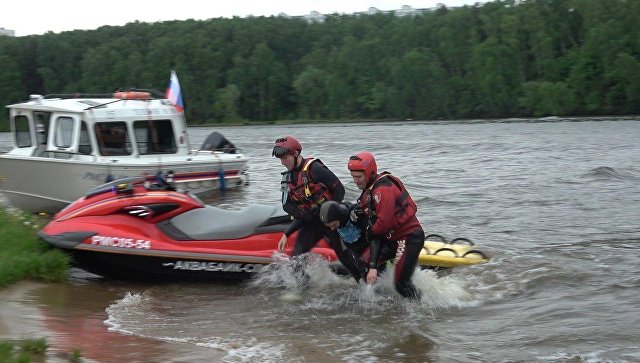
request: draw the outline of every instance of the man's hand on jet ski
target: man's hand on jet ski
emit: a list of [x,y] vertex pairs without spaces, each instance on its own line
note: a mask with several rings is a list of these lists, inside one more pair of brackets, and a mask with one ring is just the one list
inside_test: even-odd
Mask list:
[[287,244],[288,238],[286,234],[283,234],[278,243],[278,249],[279,251],[284,253]]

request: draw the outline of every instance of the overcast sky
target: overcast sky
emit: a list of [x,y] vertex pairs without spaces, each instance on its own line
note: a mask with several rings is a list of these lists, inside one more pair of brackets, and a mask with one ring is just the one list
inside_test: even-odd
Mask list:
[[254,0],[228,0],[222,1],[200,0],[157,0],[153,1],[135,0],[114,0],[105,2],[88,0],[9,0],[2,2],[0,13],[0,27],[15,31],[16,36],[43,34],[49,31],[55,32],[68,31],[77,29],[92,30],[104,25],[124,25],[132,21],[150,22],[193,19],[201,20],[213,18],[238,16],[243,17],[248,15],[261,16],[277,15],[283,13],[293,16],[309,14],[312,10],[323,14],[334,13],[350,13],[368,10],[369,7],[375,7],[381,10],[399,10],[404,4],[416,8],[431,8],[440,3],[450,7],[476,3],[478,1],[464,0],[289,0],[284,1]]

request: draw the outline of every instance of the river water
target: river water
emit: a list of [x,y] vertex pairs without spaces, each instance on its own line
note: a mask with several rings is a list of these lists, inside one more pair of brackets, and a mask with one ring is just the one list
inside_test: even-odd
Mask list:
[[[388,275],[372,289],[332,275],[322,263],[311,266],[312,286],[298,302],[281,300],[288,271],[277,266],[242,284],[144,284],[100,280],[74,268],[68,283],[50,285],[30,291],[15,301],[39,309],[39,321],[52,335],[55,349],[79,348],[87,358],[103,362],[140,361],[183,361],[277,362],[640,362],[640,119],[630,118],[550,118],[450,122],[410,122],[238,127],[216,128],[251,157],[251,186],[208,201],[233,208],[250,203],[278,204],[281,164],[269,154],[274,140],[285,134],[296,135],[304,145],[303,155],[321,158],[344,182],[349,200],[359,195],[345,168],[349,156],[365,149],[376,155],[380,169],[391,171],[402,179],[418,205],[419,218],[427,232],[472,239],[493,257],[489,264],[454,269],[447,275],[421,270],[413,279],[424,293],[421,302],[406,302],[394,292]],[[198,146],[213,128],[199,128],[191,131],[192,142]],[[176,343],[181,349],[166,349],[165,342]]]

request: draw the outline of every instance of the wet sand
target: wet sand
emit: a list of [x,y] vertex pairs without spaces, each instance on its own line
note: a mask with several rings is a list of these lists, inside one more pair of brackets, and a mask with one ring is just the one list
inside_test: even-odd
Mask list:
[[[49,346],[46,362],[68,362],[69,355],[75,350],[79,350],[85,362],[187,362],[220,361],[226,356],[225,352],[209,348],[199,347],[189,343],[163,341],[110,332],[104,322],[106,318],[105,307],[96,305],[89,310],[82,296],[73,296],[71,307],[68,300],[64,302],[62,310],[56,300],[60,297],[55,295],[56,286],[64,290],[67,285],[55,285],[29,281],[24,281],[12,285],[0,291],[0,338],[8,340],[45,338]],[[73,307],[73,301],[78,305]]]

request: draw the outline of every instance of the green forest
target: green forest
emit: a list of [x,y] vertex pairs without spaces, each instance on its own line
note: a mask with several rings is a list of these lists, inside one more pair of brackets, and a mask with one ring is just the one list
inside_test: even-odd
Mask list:
[[[504,0],[453,8],[440,6],[418,15],[409,16],[381,13],[370,15],[330,14],[321,22],[310,22],[299,18],[277,17],[222,18],[151,23],[136,22],[121,26],[105,26],[89,31],[74,31],[22,37],[0,37],[0,104],[5,105],[25,100],[31,94],[72,93],[103,93],[125,88],[150,88],[163,90],[167,87],[171,70],[176,70],[182,89],[187,118],[192,125],[225,122],[270,122],[282,120],[376,120],[490,118],[583,115],[619,115],[640,114],[640,0]],[[8,116],[5,108],[0,118],[5,122]]]

